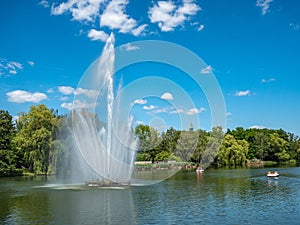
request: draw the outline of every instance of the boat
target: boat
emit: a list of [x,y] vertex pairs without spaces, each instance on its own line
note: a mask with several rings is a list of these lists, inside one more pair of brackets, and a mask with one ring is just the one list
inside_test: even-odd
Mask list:
[[197,173],[201,173],[204,172],[204,169],[200,167],[201,168],[197,168],[196,171]]
[[267,176],[268,177],[279,177],[279,173],[277,171],[273,172],[268,171]]

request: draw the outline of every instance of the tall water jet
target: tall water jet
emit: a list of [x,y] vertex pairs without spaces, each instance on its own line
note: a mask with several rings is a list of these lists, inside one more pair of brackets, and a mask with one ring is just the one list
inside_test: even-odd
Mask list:
[[121,118],[121,110],[120,105],[121,97],[119,96],[120,88],[115,94],[113,77],[114,75],[114,64],[115,60],[114,43],[114,36],[111,34],[104,47],[102,54],[90,67],[86,72],[80,82],[75,92],[75,97],[73,102],[72,119],[71,126],[73,146],[78,151],[74,154],[78,156],[76,160],[77,167],[76,174],[73,174],[77,181],[86,182],[93,181],[119,183],[130,183],[134,167],[135,152],[138,146],[138,142],[133,133],[131,128],[132,124],[132,118]]

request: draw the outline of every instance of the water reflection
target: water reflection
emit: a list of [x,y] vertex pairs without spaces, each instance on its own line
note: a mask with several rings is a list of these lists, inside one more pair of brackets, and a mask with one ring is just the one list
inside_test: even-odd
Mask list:
[[54,185],[52,180],[45,181],[41,178],[27,179],[22,178],[0,179],[0,220],[6,224],[299,224],[300,218],[300,168],[288,168],[279,170],[281,176],[277,179],[266,178],[266,169],[249,170],[249,169],[234,170],[220,169],[216,170],[210,169],[199,175],[194,171],[178,173],[173,177],[165,181],[149,186],[130,187],[120,190],[92,188],[84,186],[76,186]]

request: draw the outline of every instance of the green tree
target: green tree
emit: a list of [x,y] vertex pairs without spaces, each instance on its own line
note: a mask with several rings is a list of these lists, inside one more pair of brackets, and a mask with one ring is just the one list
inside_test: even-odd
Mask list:
[[248,147],[249,147],[248,143],[244,140],[236,140],[233,135],[227,134],[226,134],[220,150],[217,157],[219,163],[222,165],[230,166],[243,165],[246,163],[246,158],[248,151]]
[[[138,153],[137,158],[141,160],[150,160],[148,159],[149,157],[153,164],[154,163],[156,155],[160,152],[160,148],[159,146],[161,142],[161,138],[159,135],[158,131],[151,127],[146,125],[140,125],[135,128],[135,133],[139,139],[139,149]],[[144,158],[141,156],[144,156],[148,158]]]
[[287,153],[288,147],[288,143],[285,139],[281,138],[279,134],[278,133],[274,133],[270,135],[270,151],[273,155],[272,159],[275,161],[284,162],[288,161],[290,158],[290,156],[288,152]]
[[197,148],[199,133],[198,131],[181,131],[180,136],[177,142],[176,148],[174,151],[174,155],[181,158],[184,162],[192,161],[191,160],[194,153]]
[[16,172],[15,162],[16,156],[12,148],[12,144],[11,141],[15,133],[15,128],[12,121],[12,117],[9,113],[9,112],[4,110],[0,110],[0,176],[9,176],[15,174]]
[[194,152],[192,157],[192,161],[195,162],[200,163],[207,146],[209,136],[207,132],[203,130],[199,130],[198,133],[198,141],[197,146]]
[[45,174],[49,172],[49,166],[54,157],[53,150],[53,144],[55,136],[55,131],[57,123],[57,119],[51,110],[48,109],[45,105],[41,104],[36,106],[31,106],[30,110],[28,114],[24,113],[20,114],[18,121],[17,126],[18,131],[13,141],[18,154],[19,161],[18,159],[19,166],[25,167],[30,171],[38,174],[43,173]]
[[222,142],[223,142],[224,135],[222,127],[218,126],[217,127],[213,127],[211,132],[209,132],[209,134],[205,151],[202,156],[201,163],[204,167],[208,167],[210,164],[214,162],[215,158],[217,155],[219,150],[220,150]]

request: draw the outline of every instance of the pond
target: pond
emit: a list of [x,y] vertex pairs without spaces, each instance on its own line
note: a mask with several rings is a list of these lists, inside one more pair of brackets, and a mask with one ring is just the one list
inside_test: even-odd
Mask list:
[[35,177],[0,178],[0,223],[9,224],[145,224],[300,224],[300,167],[293,168],[275,168],[280,174],[279,179],[267,178],[266,174],[269,169],[264,168],[254,169],[210,169],[199,175],[192,171],[181,171],[169,179],[150,186],[140,186],[123,188],[103,189],[81,185],[57,185],[54,176],[48,177],[39,176]]

